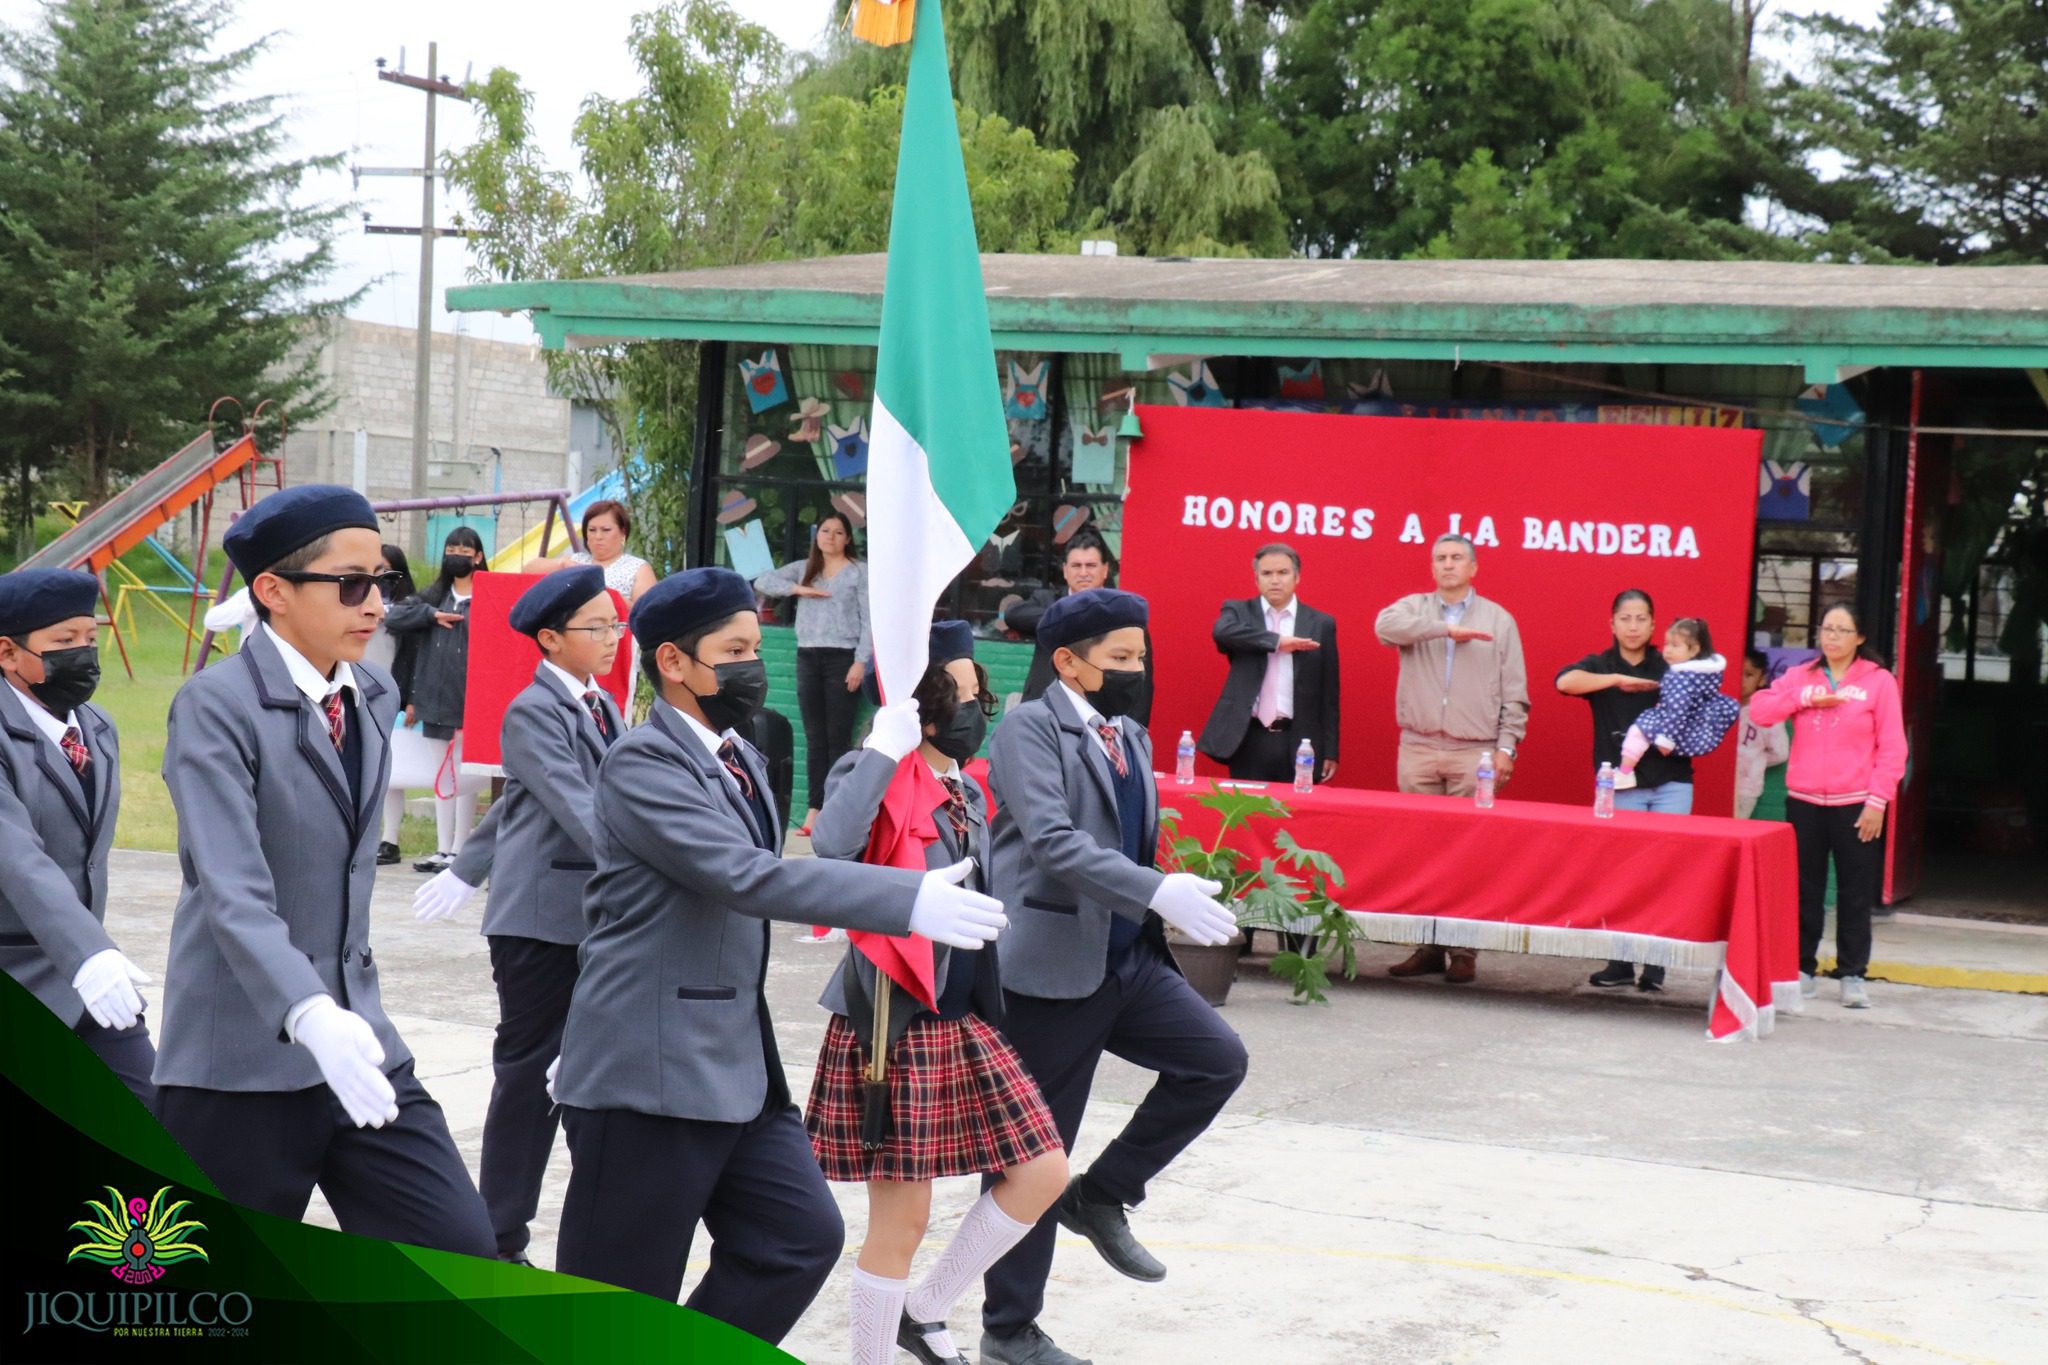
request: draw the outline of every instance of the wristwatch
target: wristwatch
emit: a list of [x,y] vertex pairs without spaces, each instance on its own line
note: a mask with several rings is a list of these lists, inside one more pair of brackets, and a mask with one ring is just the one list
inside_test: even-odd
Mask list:
[[1517,750],[1514,746],[1497,746],[1496,752],[1512,759],[1516,758]]

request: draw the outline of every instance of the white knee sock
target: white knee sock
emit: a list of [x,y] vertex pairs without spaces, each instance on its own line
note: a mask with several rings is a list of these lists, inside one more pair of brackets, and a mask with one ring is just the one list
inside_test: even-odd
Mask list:
[[381,841],[394,844],[398,842],[403,815],[404,795],[403,790],[393,789],[386,793],[382,814]]
[[853,1272],[849,1303],[850,1329],[850,1359],[853,1365],[892,1365],[896,1351],[897,1332],[908,1286],[908,1278],[885,1278],[856,1267]]
[[448,852],[458,853],[462,850],[476,822],[477,793],[472,790],[460,792],[450,804],[453,809],[453,823],[452,841],[445,846]]
[[[964,1217],[958,1230],[921,1282],[908,1294],[905,1306],[913,1320],[925,1323],[943,1323],[965,1290],[1029,1232],[1032,1225],[1018,1222],[1002,1212],[990,1192],[984,1192]],[[945,1357],[959,1354],[948,1333],[926,1337],[936,1354]]]

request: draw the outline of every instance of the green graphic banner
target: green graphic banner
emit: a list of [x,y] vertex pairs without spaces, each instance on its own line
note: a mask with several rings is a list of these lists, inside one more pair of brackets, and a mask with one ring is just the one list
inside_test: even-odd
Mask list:
[[6,1233],[0,1259],[0,1359],[45,1361],[236,1358],[306,1362],[549,1362],[642,1360],[788,1363],[793,1358],[751,1336],[682,1307],[589,1280],[338,1233],[257,1213],[226,1201],[166,1132],[69,1029],[10,978],[0,973],[0,1155],[4,1155]]

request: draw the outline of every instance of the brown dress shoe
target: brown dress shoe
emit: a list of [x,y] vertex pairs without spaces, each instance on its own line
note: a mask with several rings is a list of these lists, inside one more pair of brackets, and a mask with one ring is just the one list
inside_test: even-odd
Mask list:
[[1452,950],[1449,954],[1449,965],[1446,975],[1446,982],[1452,984],[1468,984],[1476,980],[1476,950]]
[[1388,975],[1401,978],[1440,973],[1446,971],[1446,954],[1441,947],[1425,946],[1418,949],[1406,959],[1388,968]]

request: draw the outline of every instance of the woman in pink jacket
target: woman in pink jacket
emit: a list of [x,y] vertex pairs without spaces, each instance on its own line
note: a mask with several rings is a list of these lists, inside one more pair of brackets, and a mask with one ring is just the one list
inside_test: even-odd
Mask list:
[[1836,971],[1845,1008],[1869,1008],[1865,979],[1871,948],[1871,917],[1881,889],[1886,818],[1905,767],[1907,750],[1897,684],[1866,640],[1857,609],[1837,604],[1823,614],[1819,635],[1821,658],[1792,668],[1750,702],[1752,719],[1764,726],[1795,720],[1787,773],[1787,811],[1798,845],[1802,995],[1816,995],[1817,950],[1825,919],[1824,896],[1830,855],[1838,877]]

